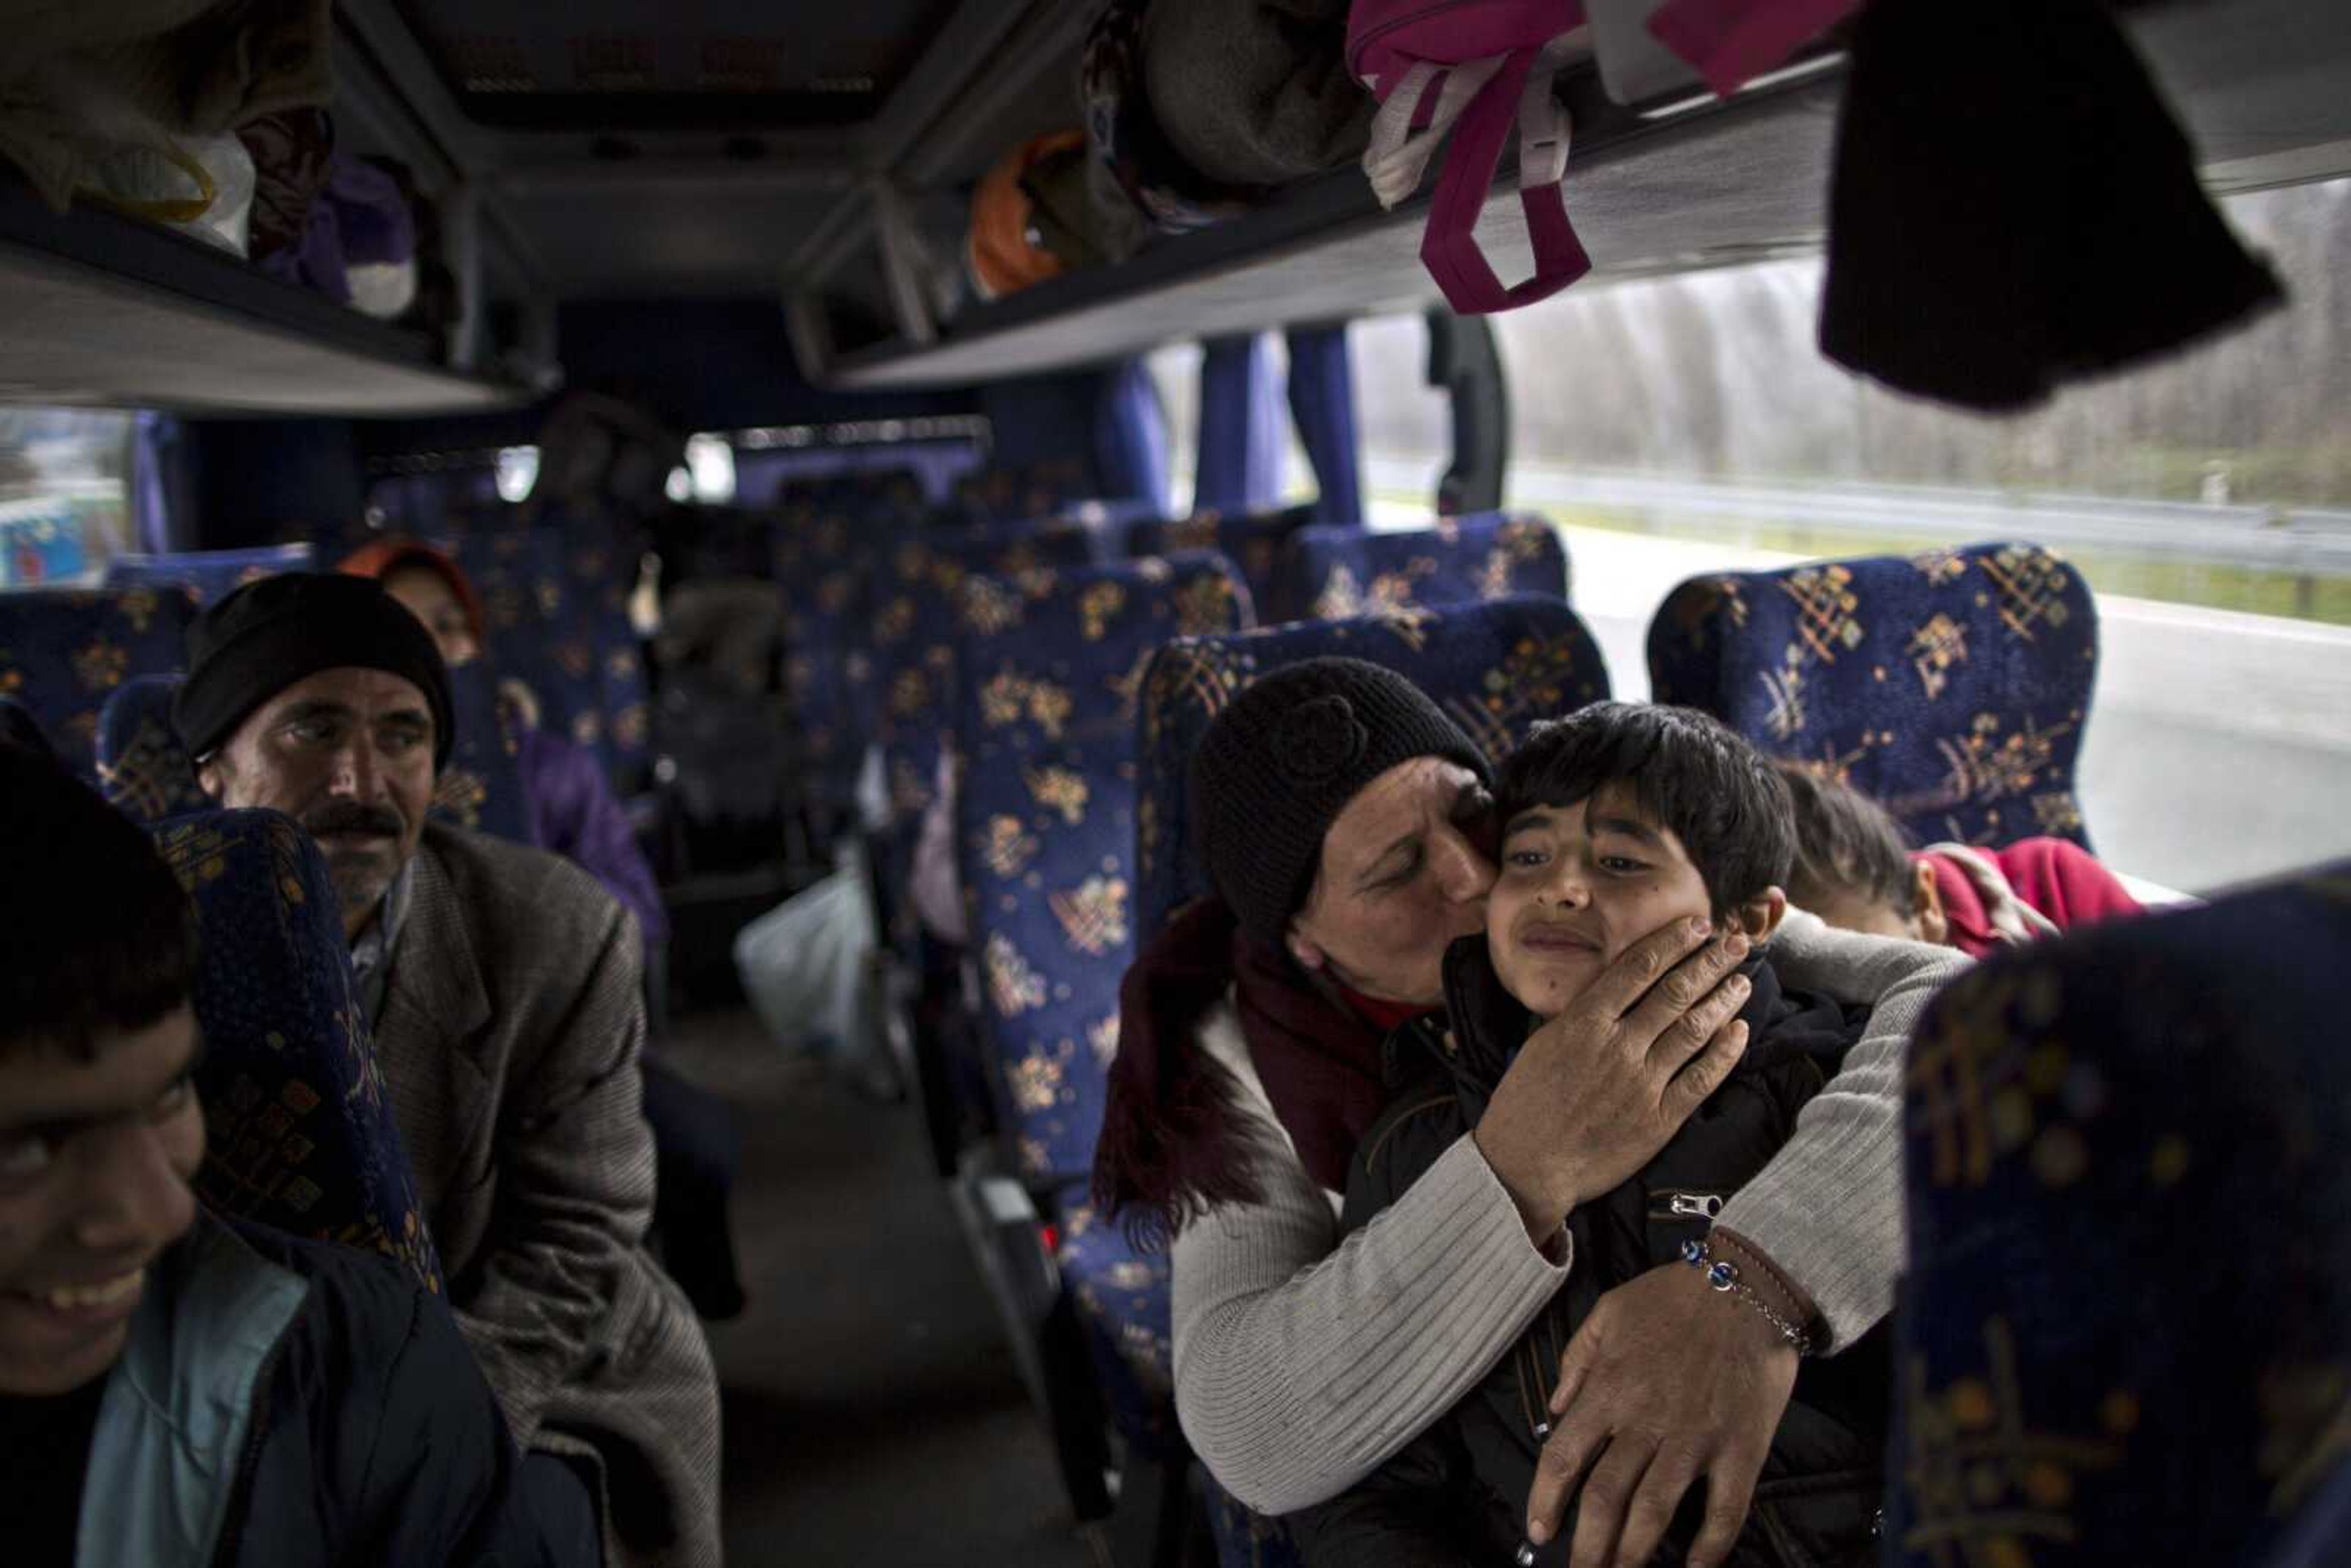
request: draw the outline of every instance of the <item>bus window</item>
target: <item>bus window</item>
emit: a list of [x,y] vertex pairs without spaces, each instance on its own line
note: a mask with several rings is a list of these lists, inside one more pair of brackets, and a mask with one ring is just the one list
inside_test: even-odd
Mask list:
[[[1697,572],[2014,538],[2049,545],[2074,560],[2098,593],[2104,647],[2080,780],[2105,856],[2173,887],[2203,890],[2351,850],[2338,806],[2351,774],[2351,297],[2341,278],[2351,250],[2351,180],[2235,195],[2222,209],[2287,284],[2289,305],[2241,331],[2135,372],[2072,390],[2021,419],[1982,419],[1886,392],[1825,361],[1813,342],[1823,263],[1799,258],[1579,291],[1494,319],[1509,379],[1514,434],[1507,504],[1546,513],[1566,530],[1579,608],[1601,639],[1619,695],[1646,695],[1644,633],[1663,594]],[[1364,448],[1375,525],[1424,521],[1447,437],[1443,402],[1413,373],[1426,340],[1417,318],[1395,318],[1357,329]]]
[[0,407],[0,588],[45,586],[95,580],[111,556],[130,547],[129,497],[135,415],[122,411]]

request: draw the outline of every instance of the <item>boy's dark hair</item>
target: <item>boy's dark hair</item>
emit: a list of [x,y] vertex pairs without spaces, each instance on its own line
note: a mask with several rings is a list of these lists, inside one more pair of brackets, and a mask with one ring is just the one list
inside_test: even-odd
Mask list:
[[1799,906],[1813,907],[1828,894],[1845,890],[1887,906],[1905,917],[1915,912],[1916,892],[1906,841],[1898,825],[1880,805],[1850,786],[1823,775],[1802,764],[1783,761],[1777,764],[1792,797],[1795,834],[1795,856],[1787,892]]
[[1705,883],[1714,917],[1721,919],[1770,887],[1785,883],[1792,857],[1793,839],[1787,788],[1768,759],[1748,741],[1713,717],[1695,710],[1661,705],[1605,702],[1588,706],[1563,719],[1537,725],[1500,767],[1496,786],[1498,821],[1505,826],[1529,809],[1572,805],[1616,782],[1628,786],[1642,812],[1677,835]]
[[89,1061],[99,1032],[145,1029],[189,999],[195,977],[197,924],[192,903],[143,831],[52,760],[13,747],[0,747],[0,1053],[39,1045]]

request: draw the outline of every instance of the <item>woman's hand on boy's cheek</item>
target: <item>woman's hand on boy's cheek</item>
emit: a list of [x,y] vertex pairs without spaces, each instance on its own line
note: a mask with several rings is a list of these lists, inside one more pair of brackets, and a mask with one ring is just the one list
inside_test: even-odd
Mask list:
[[1529,1536],[1540,1544],[1552,1539],[1581,1482],[1581,1499],[1570,1559],[1572,1568],[1645,1563],[1656,1550],[1687,1490],[1703,1476],[1708,1481],[1706,1521],[1687,1560],[1692,1568],[1710,1568],[1727,1560],[1793,1385],[1799,1357],[1762,1315],[1737,1299],[1709,1290],[1699,1270],[1667,1263],[1603,1296],[1562,1357],[1560,1383],[1552,1401],[1552,1426],[1528,1502]]

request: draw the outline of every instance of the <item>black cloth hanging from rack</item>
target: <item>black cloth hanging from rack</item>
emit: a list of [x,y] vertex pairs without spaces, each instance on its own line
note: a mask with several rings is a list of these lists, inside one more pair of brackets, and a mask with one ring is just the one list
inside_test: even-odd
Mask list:
[[2017,412],[2046,401],[2063,383],[2135,364],[2238,324],[2282,302],[2278,280],[2239,243],[2199,183],[2192,150],[2116,22],[2098,0],[1874,0],[1855,26],[1836,156],[1820,344],[1829,359],[1902,391],[1984,412]]

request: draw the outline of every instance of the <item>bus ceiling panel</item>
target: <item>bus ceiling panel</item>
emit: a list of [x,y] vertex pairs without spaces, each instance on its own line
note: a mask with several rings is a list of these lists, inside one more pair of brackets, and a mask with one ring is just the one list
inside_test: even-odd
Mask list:
[[[836,384],[855,389],[967,383],[1112,360],[1174,340],[1420,306],[1437,296],[1418,257],[1426,197],[1384,214],[1357,171],[1346,168],[1284,193],[1244,218],[1165,242],[1118,266],[1070,274],[962,313],[933,345],[883,344],[846,356],[834,369]],[[1588,78],[1569,83],[1579,134],[1567,186],[1578,229],[1596,265],[1585,289],[1616,279],[1687,271],[1815,249],[1823,238],[1839,81],[1817,78],[1644,125],[1600,102]],[[2351,172],[2351,5],[2311,0],[2229,0],[2133,12],[2131,28],[2185,121],[2214,183],[2229,189]],[[1507,172],[1480,220],[1479,237],[1505,277],[1525,273],[1527,246],[1522,212]]]
[[777,289],[778,258],[825,215],[833,198],[827,190],[695,178],[665,183],[525,184],[502,188],[496,203],[506,220],[525,235],[546,273],[546,286],[559,298],[768,296]]
[[434,361],[423,335],[368,318],[319,295],[256,273],[239,260],[189,238],[98,210],[56,214],[27,191],[0,186],[0,400],[22,402],[83,403],[216,413],[380,415],[486,410],[522,400],[521,388],[448,371]]
[[699,0],[692,5],[649,6],[637,0],[570,0],[558,7],[535,0],[392,0],[462,111],[478,123],[507,129],[611,131],[715,127],[854,126],[873,120],[956,10],[954,0],[868,0],[828,6],[778,5],[772,0]]

